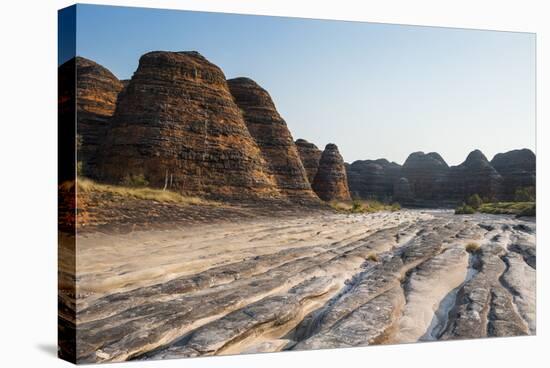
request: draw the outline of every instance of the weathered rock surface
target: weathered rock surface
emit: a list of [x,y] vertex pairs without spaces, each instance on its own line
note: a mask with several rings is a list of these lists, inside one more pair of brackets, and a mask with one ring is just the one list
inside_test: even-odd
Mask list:
[[98,149],[104,139],[112,117],[115,111],[118,96],[124,85],[108,70],[102,66],[92,61],[82,57],[75,57],[76,66],[77,128],[77,161],[81,162],[83,176],[97,177],[97,165]]
[[[525,259],[536,256],[534,241],[535,223],[504,216],[455,216],[447,212],[400,211],[393,213],[348,216],[323,214],[287,219],[250,221],[245,230],[237,224],[212,224],[189,229],[117,236],[95,233],[79,239],[82,257],[77,266],[81,297],[77,301],[79,330],[77,355],[80,363],[181,357],[299,349],[329,348],[418,341],[529,334],[535,333],[535,271]],[[466,243],[477,242],[479,249],[466,253]],[[104,244],[121,244],[107,251]],[[97,251],[104,255],[98,260]],[[151,246],[157,251],[151,255]]]
[[338,200],[346,201],[351,200],[344,161],[335,144],[327,144],[321,156],[319,163],[319,167],[313,182],[312,187],[319,197],[325,201]]
[[235,78],[227,81],[230,91],[234,98],[237,105],[242,111],[247,128],[259,147],[262,155],[267,164],[268,172],[273,175],[279,189],[286,195],[293,197],[303,197],[312,198],[316,197],[312,190],[292,136],[285,122],[278,113],[268,92],[251,79],[247,78]]
[[451,244],[439,254],[421,264],[413,270],[403,285],[407,304],[403,307],[403,312],[397,323],[397,330],[394,339],[400,342],[416,342],[423,338],[434,322],[437,323],[441,317],[436,314],[441,302],[456,288],[460,286],[467,276],[468,266],[468,254],[465,250],[462,242]]
[[452,198],[458,201],[465,201],[470,195],[477,194],[483,198],[490,200],[501,198],[502,188],[502,178],[498,172],[493,168],[483,153],[479,150],[475,150],[470,153],[462,164],[452,167],[450,170],[444,192],[447,198]]
[[295,143],[299,153],[301,160],[306,171],[309,183],[312,184],[313,182],[319,166],[319,163],[322,153],[315,144],[311,143],[304,139],[298,139]]
[[348,183],[350,190],[352,196],[365,199],[375,199],[385,201],[390,201],[394,194],[394,184],[399,179],[401,171],[401,166],[394,162],[390,162],[385,159],[379,159],[377,160],[366,160],[356,161],[346,166]]
[[531,187],[536,187],[536,156],[530,149],[522,149],[520,150],[514,150],[498,154],[491,160],[491,164],[503,178],[502,193],[502,197],[506,200],[513,200],[516,190],[520,188]]
[[112,126],[106,140],[101,168],[101,174],[106,181],[119,182],[129,178],[143,176],[150,186],[175,190],[186,194],[237,197],[245,195],[266,197],[279,194],[276,181],[271,174],[258,146],[249,132],[239,108],[232,99],[223,71],[196,52],[150,52],[140,58],[139,65],[128,85],[120,95]]

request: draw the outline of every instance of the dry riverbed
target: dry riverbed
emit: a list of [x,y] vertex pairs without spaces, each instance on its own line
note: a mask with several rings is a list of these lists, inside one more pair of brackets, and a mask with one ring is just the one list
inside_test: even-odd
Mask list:
[[122,234],[89,231],[78,235],[76,264],[77,296],[77,357],[80,362],[98,362],[341,347],[481,337],[535,334],[535,277],[536,257],[534,221],[499,215],[481,215],[457,216],[445,211],[402,211],[351,215],[323,213],[284,218],[261,218],[211,224],[199,224],[166,230],[135,231]]

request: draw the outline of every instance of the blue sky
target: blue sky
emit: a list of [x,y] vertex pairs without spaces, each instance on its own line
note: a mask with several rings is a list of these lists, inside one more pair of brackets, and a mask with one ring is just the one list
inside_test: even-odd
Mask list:
[[268,90],[295,138],[305,138],[321,147],[330,142],[335,142],[346,160],[386,158],[401,164],[412,151],[438,151],[450,165],[461,163],[472,149],[479,148],[491,159],[496,153],[518,148],[535,148],[535,34],[320,20],[86,5],[77,5],[77,54],[100,63],[121,79],[130,78],[137,66],[140,55],[153,50],[196,50],[222,68],[227,77],[248,76]]

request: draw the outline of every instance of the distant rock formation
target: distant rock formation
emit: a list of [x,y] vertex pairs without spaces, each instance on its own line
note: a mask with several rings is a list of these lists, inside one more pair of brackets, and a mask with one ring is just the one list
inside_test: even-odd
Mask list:
[[392,199],[394,189],[394,184],[400,176],[401,172],[401,165],[394,162],[390,162],[385,159],[379,159],[377,160],[360,160],[346,165],[347,175],[350,191],[352,196],[366,199],[370,198],[385,201]]
[[97,166],[98,148],[105,136],[111,118],[114,114],[119,93],[123,88],[123,84],[108,70],[95,62],[82,57],[76,57],[76,75],[77,129],[77,160],[81,166],[81,174],[93,178],[97,176]]
[[327,144],[321,156],[319,163],[319,167],[312,185],[313,189],[321,199],[326,201],[337,200],[346,201],[351,200],[343,158],[340,154],[336,145],[334,144]]
[[[351,195],[358,198],[397,201],[404,205],[429,207],[454,206],[476,193],[486,200],[513,200],[518,189],[536,186],[536,156],[531,150],[523,149],[497,154],[490,163],[480,150],[472,151],[461,165],[450,167],[438,153],[413,152],[402,166],[384,159],[356,161],[345,165],[336,145],[328,144],[323,152],[310,142],[299,138],[295,143],[284,120],[279,114],[268,92],[249,78],[237,78],[227,81],[221,69],[196,52],[157,52],[146,53],[140,59],[138,68],[130,80],[119,81],[110,71],[93,61],[78,57],[60,67],[60,77],[72,75],[70,70],[76,70],[77,146],[77,158],[82,175],[112,183],[139,183],[192,195],[229,198],[307,198],[316,201],[351,200]],[[60,112],[73,108],[75,104],[67,103],[73,84],[60,78]],[[72,167],[63,176],[70,177],[75,171]],[[74,137],[70,129],[64,134]],[[70,128],[70,124],[64,124],[63,129]]]
[[315,144],[311,143],[304,139],[298,139],[295,143],[299,153],[301,160],[306,171],[309,183],[312,184],[318,169],[321,156],[322,152]]
[[481,151],[473,150],[462,164],[450,167],[438,153],[413,152],[407,159],[402,167],[386,160],[370,160],[358,161],[346,166],[351,194],[363,199],[374,198],[387,201],[397,201],[406,206],[429,207],[451,207],[466,201],[472,194],[477,194],[485,200],[514,200],[515,191],[520,188],[532,187],[536,186],[536,158],[533,152],[526,149],[497,154],[490,163]]
[[296,146],[286,123],[279,114],[268,92],[251,79],[242,77],[228,80],[229,89],[237,105],[242,111],[247,128],[258,145],[267,164],[269,173],[273,175],[279,189],[286,195],[293,197],[316,197],[308,180],[306,172],[302,163]]
[[230,197],[253,196],[267,197],[279,195],[276,180],[271,174],[258,146],[249,132],[240,109],[234,102],[222,70],[197,52],[157,52],[146,53],[140,59],[138,68],[120,96],[115,116],[105,144],[101,170],[104,180],[119,182],[134,177],[143,177],[151,187],[166,188],[187,194]]
[[404,204],[414,203],[414,196],[410,186],[410,184],[407,178],[401,177],[398,181],[394,183],[393,194],[393,200],[398,202]]
[[501,198],[502,188],[502,178],[498,172],[493,168],[483,153],[479,150],[475,150],[470,153],[462,164],[452,167],[449,174],[445,188],[445,196],[460,201],[464,201],[473,194],[477,194],[485,200],[494,200]]
[[491,161],[491,164],[503,178],[503,189],[502,196],[507,200],[513,200],[517,189],[529,187],[536,187],[536,156],[530,149],[519,149],[497,154]]
[[415,200],[422,201],[437,201],[445,198],[444,189],[449,171],[449,167],[442,157],[436,152],[427,153],[421,152],[413,152],[406,160],[402,167],[400,175],[408,180],[412,192]]

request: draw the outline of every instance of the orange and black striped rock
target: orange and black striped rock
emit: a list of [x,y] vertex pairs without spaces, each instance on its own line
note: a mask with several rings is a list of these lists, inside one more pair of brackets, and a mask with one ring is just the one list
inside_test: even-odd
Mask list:
[[97,177],[97,166],[98,148],[104,139],[116,107],[117,100],[119,93],[123,88],[123,84],[107,69],[91,60],[81,57],[76,57],[76,95],[77,117],[77,160],[80,166],[80,174],[90,177]]
[[158,51],[145,54],[140,59],[138,68],[120,96],[113,122],[106,141],[101,169],[102,176],[106,181],[119,182],[138,177],[146,181],[150,187],[166,188],[186,194],[216,197],[241,197],[245,196],[274,197],[281,196],[277,183],[257,144],[246,126],[241,110],[235,103],[231,94],[224,74],[221,69],[196,52],[166,52]]
[[308,181],[312,184],[318,169],[322,151],[318,149],[316,145],[304,139],[298,139],[295,143],[301,158],[301,160],[306,171],[308,179]]
[[298,197],[317,198],[312,190],[296,146],[286,123],[277,111],[272,99],[268,92],[251,79],[242,77],[228,80],[229,88],[237,105],[242,111],[247,128],[259,147],[262,155],[267,164],[269,172],[275,179],[278,187],[282,193],[290,197]]
[[337,200],[346,201],[352,200],[349,191],[346,172],[343,159],[338,150],[337,146],[331,143],[326,145],[325,149],[322,154],[319,163],[319,167],[312,185],[313,189],[322,200],[327,201]]

